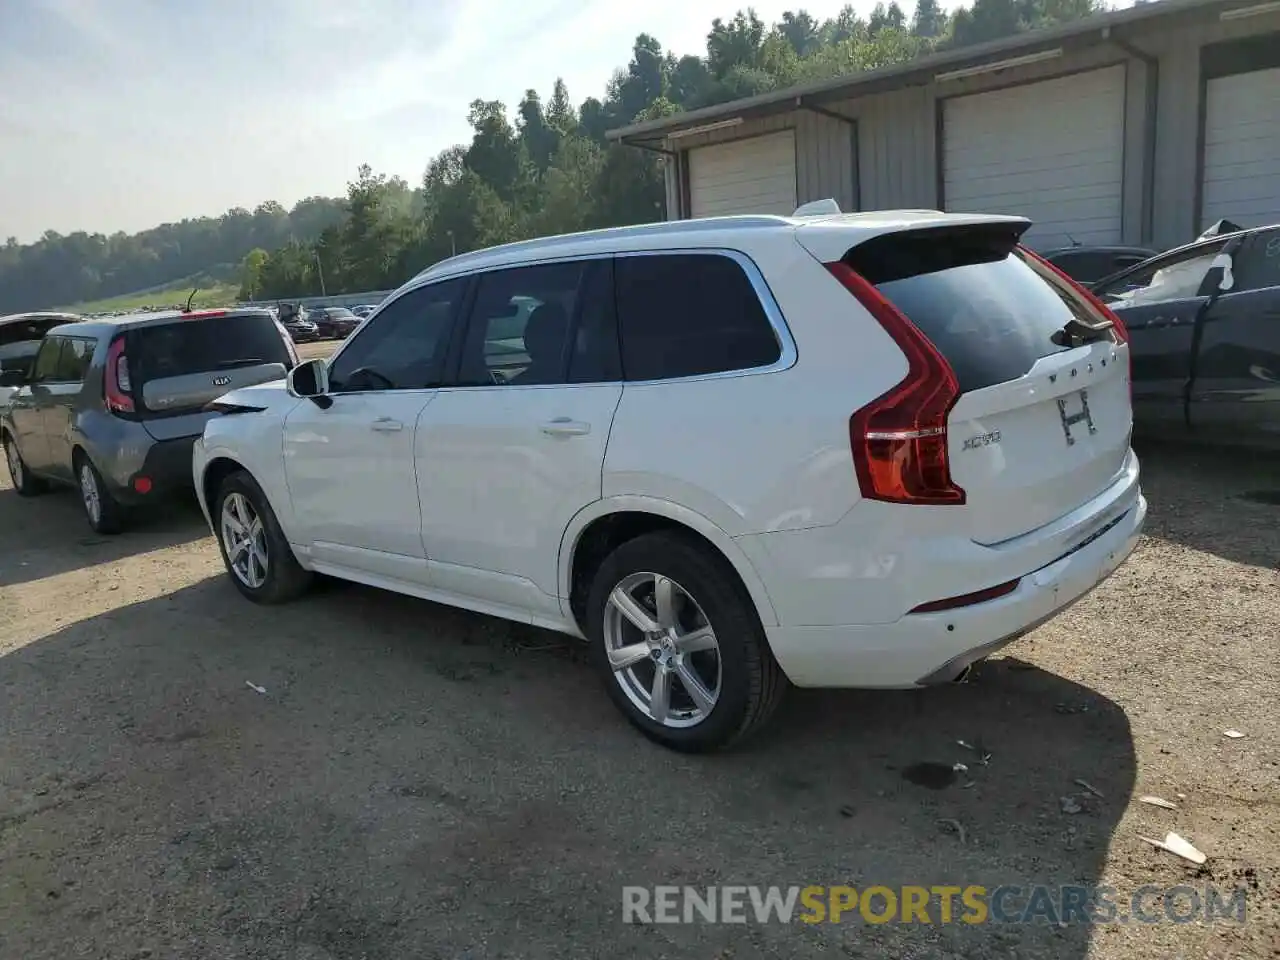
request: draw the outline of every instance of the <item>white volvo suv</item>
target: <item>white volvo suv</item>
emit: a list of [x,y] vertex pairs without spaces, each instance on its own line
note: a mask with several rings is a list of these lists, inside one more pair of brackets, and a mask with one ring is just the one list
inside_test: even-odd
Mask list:
[[910,687],[944,683],[1088,593],[1133,551],[1146,513],[1131,436],[1128,348],[1123,326],[1089,294],[1019,245],[1026,219],[919,211],[789,217],[743,216],[656,224],[533,240],[457,256],[431,267],[390,296],[328,360],[302,363],[284,380],[224,395],[193,454],[196,486],[234,586],[254,602],[280,602],[300,595],[314,571],[585,637],[617,707],[646,735],[677,750],[707,750],[732,743],[767,719],[788,682],[803,687]]

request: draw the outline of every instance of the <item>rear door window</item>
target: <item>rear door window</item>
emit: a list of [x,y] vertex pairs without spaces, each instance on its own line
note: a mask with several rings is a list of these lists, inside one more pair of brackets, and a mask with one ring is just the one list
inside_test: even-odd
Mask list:
[[1259,232],[1249,237],[1240,251],[1233,257],[1233,286],[1230,292],[1235,293],[1265,289],[1280,286],[1280,229]]
[[65,341],[59,357],[58,381],[68,383],[82,382],[87,374],[96,344],[94,340],[78,337],[68,337]]
[[773,364],[781,358],[781,343],[745,270],[735,259],[720,253],[666,253],[618,257],[615,262],[615,292],[624,376],[629,381],[659,380],[753,369]]
[[1017,235],[1004,225],[989,229],[969,227],[932,229],[883,235],[852,249],[844,259],[917,326],[951,365],[963,393],[1022,377],[1042,358],[1067,349],[1054,343],[1053,336],[1074,318],[1092,326],[1097,323],[1084,307],[1044,279],[1016,252]]

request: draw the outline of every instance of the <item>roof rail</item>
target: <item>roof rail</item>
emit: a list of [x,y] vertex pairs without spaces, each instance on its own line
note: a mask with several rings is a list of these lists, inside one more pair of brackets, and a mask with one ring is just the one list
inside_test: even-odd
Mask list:
[[787,219],[776,215],[750,214],[671,221],[606,228],[518,241],[458,254],[440,261],[419,272],[418,277],[439,271],[446,267],[461,267],[474,262],[532,249],[543,250],[572,245],[589,240],[604,240],[689,234],[726,229],[750,229],[775,228],[786,225]]

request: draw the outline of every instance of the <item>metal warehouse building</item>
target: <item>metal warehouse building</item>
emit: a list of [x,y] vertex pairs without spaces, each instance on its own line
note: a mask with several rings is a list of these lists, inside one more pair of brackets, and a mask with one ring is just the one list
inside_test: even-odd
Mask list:
[[996,42],[940,53],[905,64],[749,98],[612,131],[610,137],[666,156],[667,206],[671,219],[741,213],[791,213],[799,203],[833,196],[844,210],[918,208],[1020,214],[1035,221],[1027,242],[1041,248],[1077,242],[1177,245],[1224,216],[1245,226],[1280,221],[1280,1],[1249,4],[1216,0],[1163,0]]

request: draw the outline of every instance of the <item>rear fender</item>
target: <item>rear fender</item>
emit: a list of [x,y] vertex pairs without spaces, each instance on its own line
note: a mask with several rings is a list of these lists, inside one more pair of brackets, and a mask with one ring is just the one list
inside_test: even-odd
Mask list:
[[575,620],[570,606],[572,567],[574,553],[582,534],[592,522],[610,514],[629,512],[645,513],[664,518],[695,531],[716,547],[736,571],[752,600],[763,625],[775,626],[778,622],[772,601],[754,566],[737,542],[720,527],[702,515],[674,502],[640,495],[620,495],[596,501],[583,509],[571,520],[563,535],[559,554],[558,589],[562,613],[571,623]]

